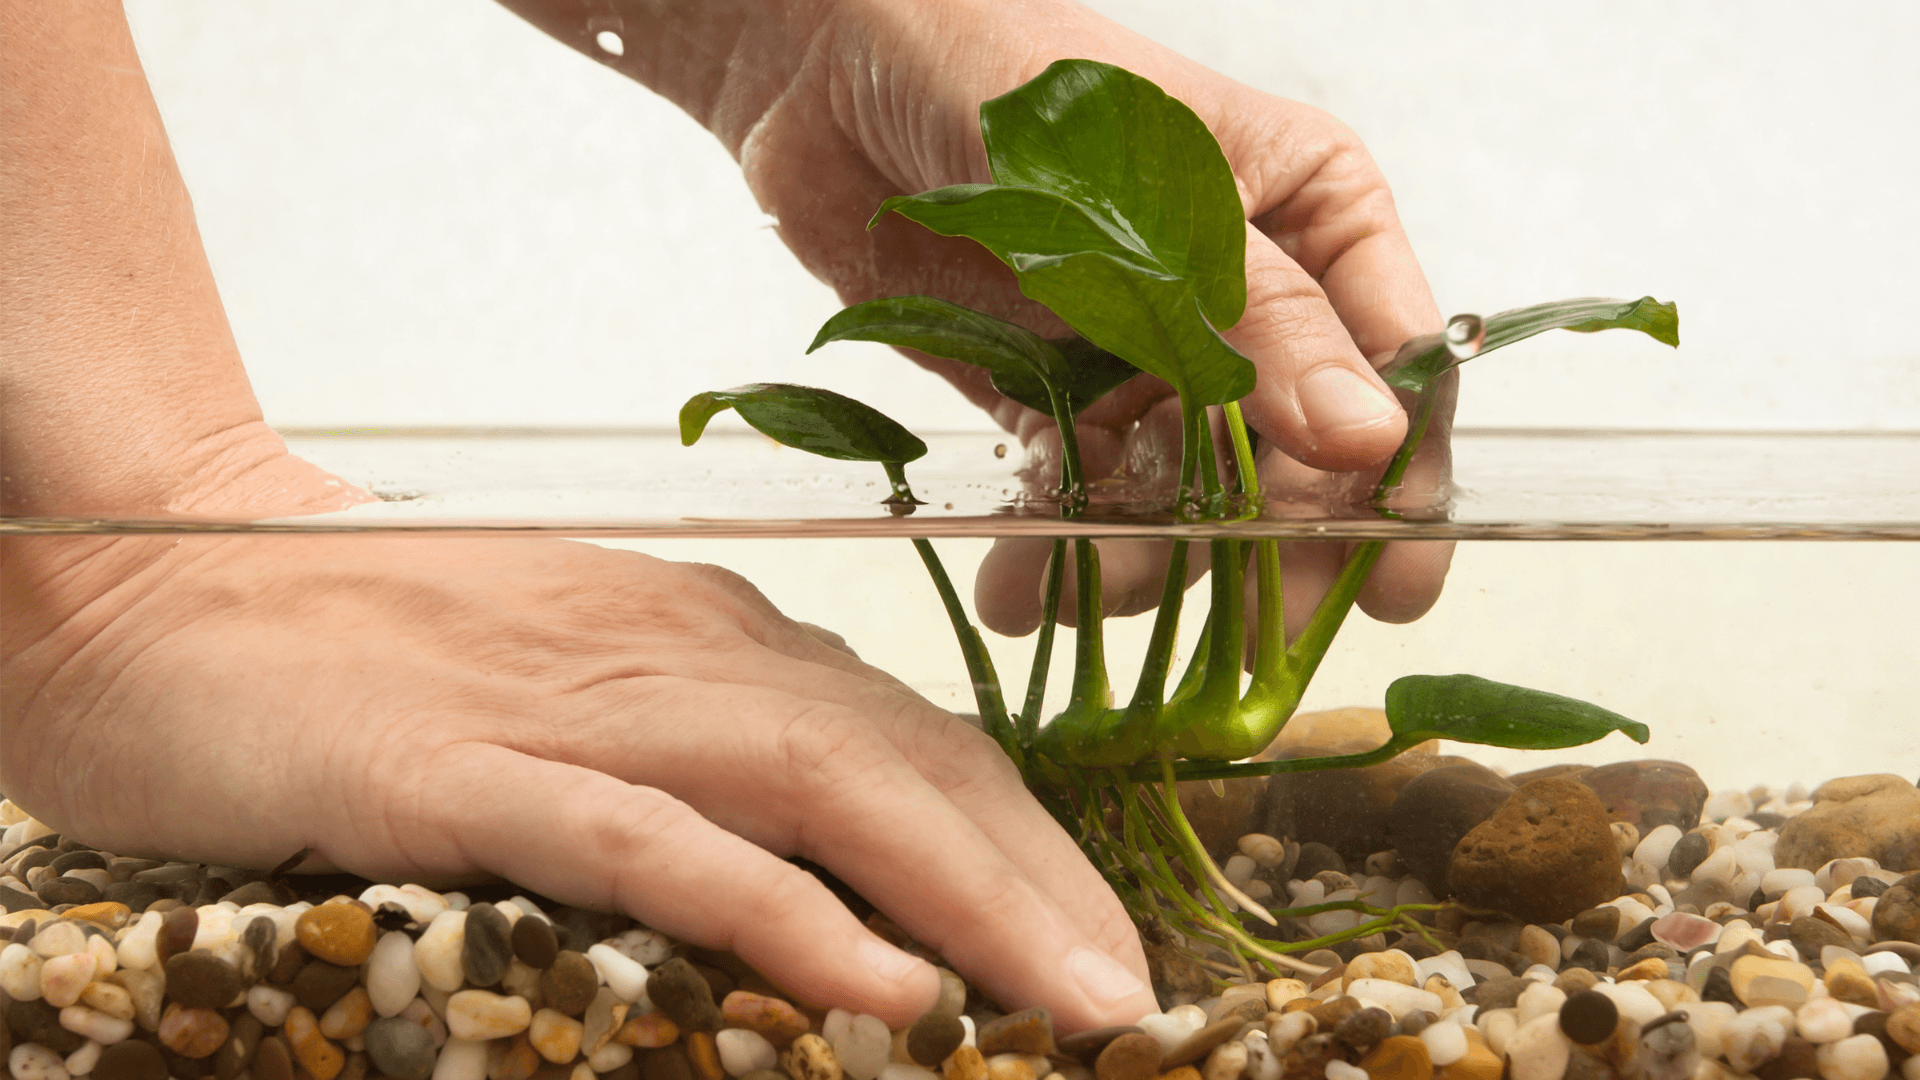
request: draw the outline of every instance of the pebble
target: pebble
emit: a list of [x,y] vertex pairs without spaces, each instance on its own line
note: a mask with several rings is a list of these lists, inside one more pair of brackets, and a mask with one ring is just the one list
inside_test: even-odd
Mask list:
[[1733,994],[1749,1006],[1777,1005],[1796,1006],[1806,1001],[1814,981],[1813,971],[1804,964],[1783,959],[1746,955],[1734,961],[1729,971]]
[[891,1048],[891,1034],[884,1023],[875,1017],[860,1014],[853,1017],[839,1036],[831,1040],[832,1053],[842,1071],[854,1080],[874,1080],[889,1060]]
[[351,967],[366,962],[374,949],[379,936],[371,912],[355,903],[328,903],[306,910],[298,918],[295,926],[296,940],[314,957],[336,965]]
[[[710,1032],[718,1029],[724,1021],[714,1001],[711,985],[683,958],[676,957],[645,973],[645,988],[648,997],[656,1007],[670,1018],[685,1032]],[[855,1080],[873,1080],[870,1075]]]
[[555,1064],[564,1064],[574,1059],[580,1051],[584,1027],[580,1021],[550,1008],[543,1008],[533,1014],[527,1032],[530,1044],[540,1057]]
[[1095,1080],[1152,1080],[1160,1074],[1164,1051],[1158,1039],[1143,1032],[1122,1033],[1108,1043],[1099,1053],[1094,1063]]
[[366,985],[372,1010],[381,1017],[396,1017],[418,994],[421,983],[420,971],[415,962],[413,942],[404,931],[395,930],[382,934],[367,958]]
[[981,1025],[976,1034],[976,1045],[983,1055],[990,1057],[1004,1053],[1013,1053],[1042,1056],[1053,1053],[1055,1049],[1050,1011],[1043,1007],[1033,1007],[1003,1016]]
[[16,1080],[67,1080],[70,1075],[59,1056],[48,1048],[32,1043],[24,1043],[14,1047],[8,1057],[9,1075]]
[[[145,1041],[131,1040],[104,1047],[90,1075],[96,1080],[168,1080],[169,1074],[166,1063],[157,1048]],[[403,1080],[397,1076],[392,1080]]]
[[644,1013],[628,1018],[613,1036],[615,1040],[632,1047],[649,1049],[667,1046],[679,1039],[679,1030],[672,1020],[660,1013]]
[[1848,1037],[1817,1048],[1816,1059],[1822,1080],[1878,1080],[1887,1074],[1889,1062],[1885,1047],[1874,1036],[1863,1034]]
[[1511,1080],[1560,1080],[1568,1065],[1571,1043],[1561,1031],[1557,1015],[1543,1015],[1516,1029],[1505,1046]]
[[465,911],[449,909],[437,914],[413,945],[414,960],[424,984],[449,993],[459,990],[465,981],[465,970],[462,962],[465,934]]
[[[156,1031],[162,1044],[184,1057],[194,1059],[209,1057],[225,1042],[230,1032],[230,1024],[218,1011],[206,1008],[189,1008],[176,1004],[168,1004]],[[317,1080],[331,1080],[330,1076]]]
[[756,1032],[743,1028],[725,1028],[714,1035],[715,1046],[722,1067],[728,1076],[739,1078],[756,1069],[772,1069],[778,1061],[778,1053],[773,1044]]
[[527,1029],[533,1016],[528,1000],[515,996],[503,996],[485,990],[471,989],[452,993],[447,1003],[445,1019],[450,1035],[455,1038],[479,1041],[509,1037]]
[[[917,1019],[907,1030],[905,1044],[907,1055],[914,1063],[929,1067],[937,1066],[962,1044],[966,1036],[965,1027],[958,1018],[944,1013],[928,1012]],[[735,997],[740,996],[737,992],[726,1000],[730,1007]],[[1159,1056],[1156,1043],[1156,1064]]]
[[383,1017],[372,1022],[363,1033],[364,1047],[373,1066],[389,1080],[425,1080],[433,1074],[438,1051],[431,1033],[421,1026],[397,1017]]
[[238,969],[209,952],[196,950],[176,954],[166,961],[164,967],[168,999],[190,1008],[222,1008],[230,1005],[245,987]]
[[195,908],[184,906],[167,911],[163,916],[155,938],[156,959],[162,965],[175,954],[186,951],[192,947],[198,932],[199,915]]
[[843,1070],[831,1046],[820,1035],[811,1033],[797,1037],[786,1055],[786,1069],[793,1080],[840,1080]]
[[512,927],[505,915],[491,903],[470,904],[465,913],[461,961],[467,980],[475,986],[488,987],[499,985],[513,957],[511,942]]
[[98,967],[98,958],[89,950],[58,955],[46,960],[40,967],[39,991],[38,996],[55,1008],[63,1008],[77,1002],[82,991],[93,978]]
[[1447,1021],[1427,1025],[1418,1036],[1427,1047],[1431,1064],[1438,1069],[1454,1064],[1467,1054],[1469,1044],[1465,1031],[1459,1024]]
[[522,962],[536,969],[545,969],[554,963],[559,950],[557,937],[552,926],[546,919],[538,917],[522,917],[512,925],[510,941],[514,956]]
[[593,965],[582,953],[570,950],[561,950],[551,965],[541,973],[538,984],[540,996],[547,1006],[567,1015],[580,1016],[592,1002],[598,987],[598,975]]
[[[611,946],[603,943],[592,945],[585,954],[606,985],[622,1000],[631,1003],[639,1000],[646,991],[648,983],[648,972],[644,967]],[[707,1001],[711,1005],[712,994],[709,986]]]

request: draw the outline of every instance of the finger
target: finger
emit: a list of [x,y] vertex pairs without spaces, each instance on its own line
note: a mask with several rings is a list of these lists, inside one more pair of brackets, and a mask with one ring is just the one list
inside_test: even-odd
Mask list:
[[592,770],[535,758],[488,744],[462,743],[446,747],[419,771],[417,805],[405,808],[407,856],[425,871],[482,868],[569,904],[624,911],[648,925],[694,944],[730,950],[804,1001],[859,1009],[900,1027],[930,1007],[939,989],[935,969],[870,933],[815,877],[716,827],[684,804],[656,789],[634,786]]
[[1372,465],[1389,456],[1404,437],[1407,419],[1398,402],[1358,349],[1319,284],[1265,235],[1249,225],[1247,244],[1248,307],[1240,322],[1222,336],[1255,363],[1260,380],[1242,403],[1249,423],[1297,459],[1313,467],[1333,471],[1349,471]]
[[[1070,838],[1026,790],[1020,775],[997,744],[962,720],[919,699],[877,695],[872,684],[838,687],[843,703],[803,699],[781,689],[743,685],[717,687],[687,678],[657,677],[608,684],[582,693],[574,710],[546,729],[524,724],[503,726],[496,737],[521,752],[606,772],[628,782],[668,789],[721,826],[779,854],[805,854],[841,872],[827,852],[847,845],[817,840],[821,806],[839,786],[822,778],[851,770],[848,785],[893,785],[900,801],[890,810],[872,807],[875,825],[914,820],[930,837],[964,835],[970,843],[983,843],[1031,885],[1083,937],[1124,965],[1145,970],[1138,939],[1117,898]],[[825,686],[844,675],[830,671],[816,676],[815,689]],[[649,721],[645,740],[634,738],[635,717]],[[772,662],[746,657],[740,668],[762,670]],[[725,713],[727,724],[711,724],[714,714]],[[865,893],[885,908],[881,894]]]
[[1439,599],[1454,551],[1452,541],[1397,541],[1387,544],[1358,597],[1358,604],[1367,615],[1382,622],[1395,623],[1411,622],[1426,614]]
[[[777,700],[730,699],[734,722],[689,739],[664,698],[643,703],[668,719],[641,752],[614,763],[624,779],[667,785],[714,823],[775,853],[803,855],[827,866],[919,939],[969,972],[1000,1000],[1046,1002],[1069,1027],[1131,1020],[1154,1006],[1145,981],[1145,963],[1119,905],[1057,825],[1031,813],[1039,808],[1017,788],[1017,774],[996,749],[950,755],[946,771],[924,776],[897,746],[861,717],[828,705],[798,703],[781,715]],[[1075,906],[1098,915],[1088,927],[1068,911]],[[1062,968],[1061,961],[1080,950],[1097,953]],[[1040,864],[1040,881],[1021,864],[1022,856]],[[1068,880],[1068,888],[1048,887],[1046,877]]]

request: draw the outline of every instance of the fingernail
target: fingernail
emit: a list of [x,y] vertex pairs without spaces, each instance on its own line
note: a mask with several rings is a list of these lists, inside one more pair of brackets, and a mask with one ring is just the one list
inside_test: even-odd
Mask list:
[[1354,371],[1341,367],[1328,366],[1314,371],[1302,382],[1299,391],[1300,402],[1310,428],[1321,435],[1367,428],[1388,422],[1400,410],[1397,401],[1388,393]]
[[1144,991],[1145,986],[1137,977],[1108,955],[1081,945],[1070,952],[1067,959],[1067,968],[1089,998],[1102,1007],[1112,1007]]
[[866,938],[858,942],[857,949],[860,960],[878,977],[884,981],[903,984],[916,973],[922,962],[907,954],[874,938]]

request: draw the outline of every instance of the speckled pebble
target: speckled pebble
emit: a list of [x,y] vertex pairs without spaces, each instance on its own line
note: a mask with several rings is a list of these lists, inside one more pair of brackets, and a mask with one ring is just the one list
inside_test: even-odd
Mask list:
[[371,913],[356,903],[329,903],[312,908],[302,913],[295,924],[296,939],[314,957],[336,965],[352,967],[367,961],[379,938]]
[[391,1080],[425,1080],[432,1075],[438,1054],[432,1035],[419,1025],[397,1017],[383,1017],[372,1022],[363,1034],[366,1051],[374,1067]]

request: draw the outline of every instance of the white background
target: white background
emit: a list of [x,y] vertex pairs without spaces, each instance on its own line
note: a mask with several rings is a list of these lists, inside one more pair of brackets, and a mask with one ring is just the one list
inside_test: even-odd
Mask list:
[[[1914,344],[1920,234],[1920,5],[1890,2],[1819,5],[1756,2],[1474,3],[1109,0],[1094,7],[1251,85],[1327,108],[1359,130],[1383,166],[1444,311],[1491,311],[1559,296],[1654,294],[1681,304],[1684,347],[1677,353],[1626,335],[1552,336],[1470,368],[1459,414],[1463,425],[1753,429],[1920,429],[1920,347]],[[787,256],[718,143],[662,99],[546,38],[485,0],[337,0],[331,3],[129,0],[128,9],[240,343],[269,420],[283,427],[403,425],[658,426],[695,390],[817,369],[800,350],[837,303]],[[1484,545],[1462,554],[1441,608],[1413,628],[1355,622],[1315,684],[1315,704],[1373,703],[1392,674],[1459,669],[1599,698],[1661,733],[1646,751],[1614,740],[1586,761],[1648,753],[1689,759],[1720,785],[1819,779],[1845,771],[1920,770],[1920,720],[1909,700],[1911,612],[1920,608],[1920,553],[1906,547],[1838,545]],[[649,548],[739,566],[796,616],[841,628],[868,657],[958,705],[951,643],[933,618],[900,624],[898,606],[928,603],[907,555],[819,546],[807,581],[792,579],[792,549],[724,543]],[[837,345],[830,379],[922,430],[976,428],[981,418],[943,385],[880,349]]]

